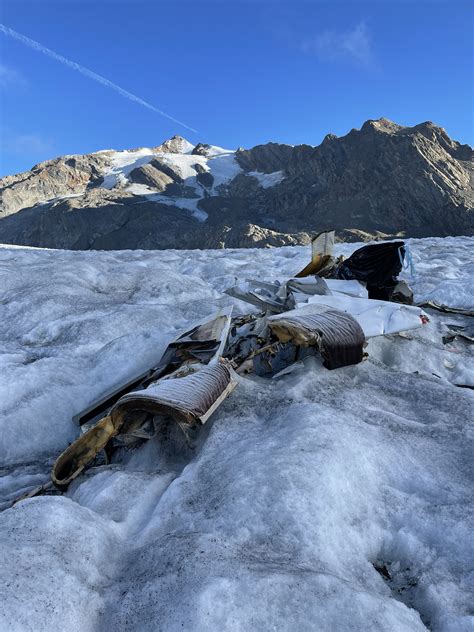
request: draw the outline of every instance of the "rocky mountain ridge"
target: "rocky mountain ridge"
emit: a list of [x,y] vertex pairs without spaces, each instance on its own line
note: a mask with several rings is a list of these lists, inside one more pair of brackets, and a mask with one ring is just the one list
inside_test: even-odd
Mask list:
[[361,128],[339,138],[329,133],[319,146],[270,143],[233,151],[201,143],[193,145],[178,135],[155,147],[116,152],[109,150],[86,155],[65,156],[40,163],[29,171],[0,179],[0,242],[70,249],[187,248],[270,246],[306,243],[312,234],[329,227],[335,227],[342,239],[353,240],[405,236],[473,235],[473,214],[472,147],[452,141],[443,129],[429,122],[405,128],[386,119],[368,120]]

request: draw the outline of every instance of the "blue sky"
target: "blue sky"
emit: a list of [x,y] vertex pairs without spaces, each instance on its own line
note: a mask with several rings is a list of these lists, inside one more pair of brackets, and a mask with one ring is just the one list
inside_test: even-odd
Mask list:
[[96,80],[0,32],[0,176],[28,169],[36,162],[62,154],[85,153],[101,149],[152,146],[178,132],[194,143],[200,141],[232,148],[268,142],[319,144],[327,132],[343,135],[366,120],[383,116],[409,126],[429,119],[444,127],[453,138],[473,145],[473,3],[460,0],[378,0],[373,2],[253,0],[192,0],[88,0],[76,1],[3,0],[0,23],[90,70],[195,130],[197,134]]

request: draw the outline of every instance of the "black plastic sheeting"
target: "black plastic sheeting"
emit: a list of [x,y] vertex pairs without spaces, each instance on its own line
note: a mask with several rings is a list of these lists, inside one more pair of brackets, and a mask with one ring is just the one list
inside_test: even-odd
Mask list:
[[398,241],[365,246],[357,250],[339,266],[337,277],[341,279],[362,281],[366,283],[369,291],[369,298],[388,300],[391,291],[395,285],[402,268],[402,264],[405,254],[404,241]]

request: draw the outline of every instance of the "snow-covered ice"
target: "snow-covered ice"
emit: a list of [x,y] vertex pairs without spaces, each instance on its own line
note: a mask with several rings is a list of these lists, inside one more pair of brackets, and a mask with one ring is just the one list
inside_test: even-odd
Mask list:
[[208,166],[210,172],[214,178],[213,191],[218,191],[219,187],[228,183],[239,174],[242,170],[235,158],[235,152],[224,153],[218,154],[209,159]]
[[256,171],[248,172],[248,175],[255,177],[263,188],[267,188],[272,187],[280,183],[284,179],[285,175],[283,171],[278,171],[271,173],[265,173]]
[[[474,385],[473,353],[466,341],[441,342],[447,323],[464,324],[468,317],[428,310],[432,322],[407,334],[370,339],[368,359],[359,365],[328,372],[313,358],[295,372],[278,379],[244,378],[206,426],[196,450],[154,439],[119,462],[92,469],[73,483],[65,495],[32,498],[0,513],[1,586],[0,630],[166,630],[410,631],[461,632],[473,629],[472,446],[473,393],[456,385]],[[256,250],[71,252],[5,246],[0,249],[1,298],[0,339],[0,506],[47,478],[52,459],[78,435],[70,417],[116,382],[155,363],[168,341],[189,324],[231,303],[242,313],[252,308],[222,293],[236,278],[283,279],[301,269],[310,258],[307,246]],[[414,279],[405,273],[419,301],[431,300],[466,309],[474,309],[472,238],[410,240],[415,267]],[[339,244],[335,252],[349,255],[359,244]],[[387,582],[374,564],[392,577]]]
[[111,167],[105,172],[103,181],[100,187],[111,189],[119,184],[124,185],[127,181],[128,174],[134,169],[149,163],[155,155],[151,149],[147,148],[141,148],[136,150],[126,150],[118,152],[114,152],[111,157]]

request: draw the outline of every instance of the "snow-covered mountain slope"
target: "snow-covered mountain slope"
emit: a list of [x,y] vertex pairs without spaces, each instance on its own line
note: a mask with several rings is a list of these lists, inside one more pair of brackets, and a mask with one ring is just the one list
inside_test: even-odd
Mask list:
[[308,243],[311,234],[331,227],[338,230],[338,236],[349,241],[401,236],[420,237],[473,234],[474,190],[472,186],[472,148],[452,141],[443,129],[429,122],[412,127],[401,126],[385,119],[368,121],[341,138],[329,134],[320,145],[288,145],[271,142],[248,149],[229,150],[203,143],[194,145],[178,135],[158,146],[122,151],[107,150],[85,155],[64,156],[35,165],[30,171],[0,179],[0,241],[22,245],[75,249],[139,249],[290,245]]
[[[473,349],[462,339],[442,344],[446,323],[465,324],[467,317],[429,311],[431,322],[419,330],[369,341],[369,358],[359,365],[328,372],[313,359],[300,371],[276,380],[244,378],[211,420],[194,452],[179,444],[153,440],[121,461],[86,472],[63,496],[33,498],[0,513],[1,630],[192,630],[412,631],[463,632],[473,627],[472,462],[473,390],[454,385],[474,385]],[[0,328],[0,502],[4,508],[21,491],[47,478],[52,459],[77,435],[71,416],[120,379],[154,363],[176,331],[230,303],[243,313],[250,307],[221,293],[239,278],[270,279],[291,276],[308,262],[306,246],[266,250],[73,252],[4,247],[0,249],[2,292]],[[417,300],[431,300],[473,310],[473,238],[411,240],[416,275],[410,279]],[[337,245],[337,253],[349,254],[358,244]]]
[[[154,149],[143,148],[133,151],[112,152],[109,157],[111,166],[105,171],[101,187],[109,189],[121,188],[127,192],[145,197],[149,201],[159,202],[191,210],[198,220],[203,221],[207,220],[207,213],[198,207],[198,203],[206,197],[219,195],[220,189],[234,179],[242,170],[234,158],[235,151],[227,150],[213,146],[203,146],[202,154],[193,154],[195,147],[184,139],[179,138],[179,143],[174,152],[164,151],[167,147],[160,146]],[[254,178],[261,180],[264,187],[271,186],[273,180],[263,173],[255,172]],[[163,194],[173,184],[176,189],[171,188],[171,193]],[[272,184],[275,184],[282,179],[280,175]],[[146,170],[142,169],[145,165],[149,166]],[[204,183],[207,177],[207,187]]]

